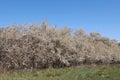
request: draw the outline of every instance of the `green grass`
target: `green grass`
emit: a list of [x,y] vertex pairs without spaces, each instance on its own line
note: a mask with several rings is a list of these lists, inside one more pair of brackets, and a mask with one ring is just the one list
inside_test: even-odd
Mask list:
[[39,70],[31,72],[29,71],[19,72],[3,73],[0,74],[0,80],[120,80],[120,66],[118,65],[114,66],[96,66],[98,67],[88,66],[74,67],[68,68],[52,69],[47,69]]

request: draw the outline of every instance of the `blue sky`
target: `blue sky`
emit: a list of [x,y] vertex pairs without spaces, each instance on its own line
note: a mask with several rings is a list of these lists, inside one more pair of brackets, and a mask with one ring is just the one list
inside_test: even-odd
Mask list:
[[42,20],[47,20],[51,25],[55,25],[60,28],[61,27],[67,26],[73,29],[74,30],[81,28],[85,30],[88,33],[94,31],[98,32],[102,35],[108,37],[112,39],[116,39],[120,41],[120,0],[0,0],[0,27],[5,27],[9,25],[18,24],[27,24],[36,23],[40,24]]

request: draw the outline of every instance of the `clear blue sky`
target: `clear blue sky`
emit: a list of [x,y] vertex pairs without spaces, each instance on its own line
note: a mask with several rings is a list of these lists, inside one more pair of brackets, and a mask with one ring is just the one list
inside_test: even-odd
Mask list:
[[108,37],[112,39],[116,39],[120,41],[120,0],[0,0],[0,27],[4,27],[9,25],[18,24],[23,24],[36,23],[40,24],[42,20],[47,20],[50,24],[55,25],[58,27],[68,26],[75,30],[79,28],[83,28],[87,33],[94,31],[96,31],[100,33],[102,35]]

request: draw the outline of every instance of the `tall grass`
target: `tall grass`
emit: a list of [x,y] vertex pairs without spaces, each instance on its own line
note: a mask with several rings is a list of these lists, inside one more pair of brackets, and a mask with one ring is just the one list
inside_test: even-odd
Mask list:
[[76,67],[78,68],[74,67],[67,68],[51,69],[46,69],[34,71],[30,72],[32,71],[15,72],[5,73],[0,74],[0,80],[120,80],[120,68],[119,68],[120,66],[114,65],[116,66],[99,66],[95,67],[91,66],[86,66]]

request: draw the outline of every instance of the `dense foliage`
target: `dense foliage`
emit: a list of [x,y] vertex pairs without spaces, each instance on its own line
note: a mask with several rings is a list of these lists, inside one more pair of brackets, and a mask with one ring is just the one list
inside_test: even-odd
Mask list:
[[12,26],[8,27],[9,28],[0,29],[0,66],[1,70],[4,69],[12,70],[12,69],[16,70],[27,69],[36,69],[52,67],[54,68],[57,67],[71,66],[83,64],[110,64],[114,63],[116,64],[120,63],[120,44],[115,40],[111,40],[108,38],[101,36],[99,33],[95,32],[91,32],[90,34],[86,34],[82,29],[77,30],[75,33],[71,32],[71,29],[67,27],[65,27],[61,29],[57,29],[56,27],[47,25],[44,21],[41,25],[34,24],[32,25]]

